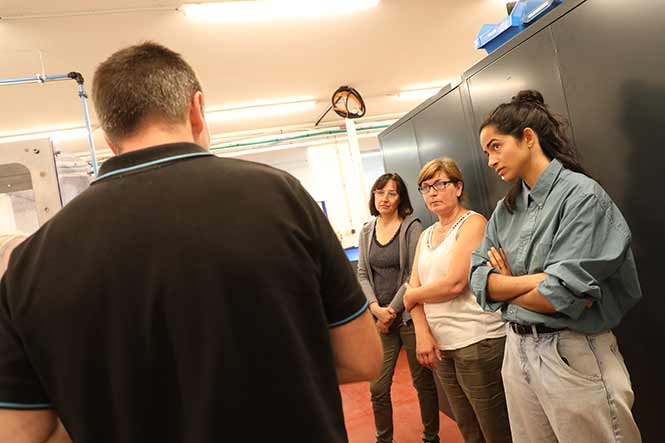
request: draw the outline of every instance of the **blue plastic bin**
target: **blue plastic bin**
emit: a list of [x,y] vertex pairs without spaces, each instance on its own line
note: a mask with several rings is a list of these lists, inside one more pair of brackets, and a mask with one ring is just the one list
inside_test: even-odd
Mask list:
[[522,2],[518,2],[510,14],[497,24],[483,24],[475,40],[475,45],[476,49],[485,49],[489,54],[505,43],[524,29],[525,27],[521,20],[521,16],[524,9]]
[[563,2],[565,0],[524,0],[519,3],[524,3],[524,8],[521,14],[520,19],[523,24],[527,26]]
[[507,17],[497,24],[483,24],[474,42],[476,49],[485,49],[489,55],[539,18],[564,1],[565,0],[521,0],[517,2],[512,11]]

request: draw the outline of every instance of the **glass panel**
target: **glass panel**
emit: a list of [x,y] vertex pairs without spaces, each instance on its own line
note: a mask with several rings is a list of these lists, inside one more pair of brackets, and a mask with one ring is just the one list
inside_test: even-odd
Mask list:
[[74,155],[61,153],[56,156],[56,165],[61,197],[62,205],[65,205],[89,187],[92,177],[92,171],[91,166]]
[[24,166],[18,163],[12,163],[8,164],[0,165],[0,232],[10,232],[19,231],[29,234],[33,233],[39,226],[35,196],[32,186],[32,181],[28,169]]
[[38,229],[39,225],[37,213],[37,207],[35,201],[35,195],[33,190],[26,190],[9,194],[11,201],[17,230],[22,232],[31,234]]

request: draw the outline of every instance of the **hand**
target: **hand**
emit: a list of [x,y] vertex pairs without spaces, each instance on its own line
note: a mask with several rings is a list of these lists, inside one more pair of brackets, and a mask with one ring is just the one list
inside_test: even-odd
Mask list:
[[397,315],[395,311],[392,307],[381,307],[376,303],[372,303],[370,311],[371,310],[372,314],[376,317],[379,322],[390,324],[394,320]]
[[390,325],[392,324],[392,320],[388,323],[384,323],[377,319],[376,324],[377,330],[382,334],[387,335],[389,332]]
[[436,360],[441,361],[441,355],[437,345],[433,337],[429,332],[425,334],[416,335],[416,355],[420,364],[431,369],[434,369]]
[[488,256],[490,260],[486,263],[490,266],[496,269],[503,275],[512,276],[512,272],[509,266],[508,261],[502,248],[500,248],[498,252],[495,247],[491,247],[491,248],[488,252]]
[[406,290],[403,297],[403,303],[406,311],[409,312],[415,307],[418,303],[413,300],[414,296],[413,297],[413,292],[414,288],[413,288],[407,283],[405,283]]

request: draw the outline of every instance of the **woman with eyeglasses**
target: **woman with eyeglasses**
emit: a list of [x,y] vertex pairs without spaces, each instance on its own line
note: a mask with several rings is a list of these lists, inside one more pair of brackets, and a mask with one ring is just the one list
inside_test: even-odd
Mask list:
[[482,311],[467,283],[471,255],[481,242],[486,223],[484,216],[467,209],[461,202],[464,191],[464,182],[457,164],[450,158],[430,160],[421,170],[418,179],[419,189],[428,208],[439,220],[423,232],[418,245],[412,273],[404,299],[405,308],[412,314],[417,336],[417,356],[421,364],[433,368],[448,399],[456,421],[466,443],[497,442],[511,442],[511,437],[501,373],[505,342],[505,326],[499,315]]
[[384,350],[384,361],[380,376],[369,385],[375,420],[377,443],[391,443],[393,439],[393,418],[391,396],[391,385],[400,348],[404,346],[414,386],[418,394],[421,416],[424,428],[422,438],[424,442],[439,442],[439,413],[436,386],[431,370],[420,365],[416,357],[416,341],[414,327],[409,314],[404,309],[402,298],[405,290],[404,283],[409,279],[417,242],[422,230],[422,225],[419,219],[412,215],[413,211],[404,181],[397,173],[388,173],[379,177],[372,186],[369,203],[370,212],[375,218],[365,224],[360,234],[359,244],[358,277],[361,286],[369,302],[369,309],[375,317]]

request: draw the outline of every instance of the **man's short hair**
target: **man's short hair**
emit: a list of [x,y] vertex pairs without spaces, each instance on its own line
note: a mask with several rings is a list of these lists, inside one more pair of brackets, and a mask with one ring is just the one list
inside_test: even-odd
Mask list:
[[181,55],[159,44],[152,42],[145,42],[116,52],[98,66],[94,74],[92,91],[94,104],[100,124],[110,141],[115,144],[124,139],[135,134],[147,120],[165,124],[177,124],[185,122],[193,95],[202,89],[193,70]]

